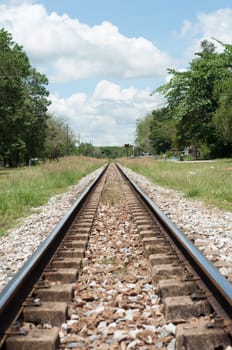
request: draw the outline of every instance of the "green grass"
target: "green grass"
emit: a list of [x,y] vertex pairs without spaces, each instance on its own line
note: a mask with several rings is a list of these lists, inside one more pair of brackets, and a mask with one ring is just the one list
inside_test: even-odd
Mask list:
[[0,236],[6,233],[7,230],[15,226],[19,223],[19,219],[32,213],[32,208],[36,208],[46,203],[51,196],[67,191],[69,186],[77,184],[81,178],[93,171],[102,165],[104,161],[91,158],[79,157],[71,157],[62,159],[58,162],[50,162],[34,167],[26,167],[15,169],[0,169]]
[[187,197],[195,199],[199,199],[209,204],[225,210],[232,211],[232,159],[217,160],[209,162],[176,162],[159,160],[155,160],[152,158],[136,158],[132,159],[120,159],[119,162],[123,165],[148,178],[154,183],[164,187],[168,187],[181,192]]

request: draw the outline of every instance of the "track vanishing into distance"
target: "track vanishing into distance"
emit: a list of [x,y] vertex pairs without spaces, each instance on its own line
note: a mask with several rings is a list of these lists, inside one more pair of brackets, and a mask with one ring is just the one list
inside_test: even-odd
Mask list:
[[29,260],[0,294],[0,339],[1,349],[16,350],[109,349],[137,349],[216,350],[231,349],[232,339],[232,286],[186,237],[135,184],[123,174],[120,166],[111,163],[86,190]]

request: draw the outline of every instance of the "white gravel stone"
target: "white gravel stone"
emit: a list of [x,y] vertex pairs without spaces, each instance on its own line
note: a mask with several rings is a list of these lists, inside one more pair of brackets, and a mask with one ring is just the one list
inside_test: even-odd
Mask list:
[[223,211],[213,206],[207,205],[200,201],[188,199],[184,197],[183,193],[179,192],[156,185],[143,176],[136,173],[129,169],[124,167],[125,172],[130,176],[147,195],[152,198],[156,204],[178,228],[182,231],[189,237],[195,241],[194,243],[212,263],[223,262],[227,262],[227,266],[218,266],[220,272],[225,276],[232,275],[232,219],[232,212]]
[[9,231],[8,234],[0,238],[0,291],[6,286],[9,281],[28,259],[36,249],[52,230],[80,195],[100,172],[102,168],[100,168],[80,180],[78,184],[70,187],[68,192],[51,197],[47,204],[38,208],[33,208],[34,213],[23,220],[21,226]]
[[172,339],[172,341],[168,344],[167,349],[168,350],[175,350],[176,339]]
[[[228,264],[219,268],[222,273],[226,275],[232,273],[232,258],[231,254],[232,242],[232,214],[204,204],[200,202],[187,199],[182,194],[153,184],[144,177],[127,169],[126,171],[166,214],[171,220],[189,236],[195,237],[195,243],[212,262],[224,262]],[[49,201],[47,205],[35,209],[35,213],[25,219],[20,227],[10,231],[8,235],[0,239],[0,289],[3,288],[54,227],[80,194],[100,171],[100,169],[81,180],[78,185],[74,186],[65,194],[53,197]],[[135,282],[123,283],[119,281],[110,287],[105,278],[98,289],[98,293],[106,293],[109,297],[113,296],[119,305],[123,302],[121,296],[115,297],[115,293],[119,291],[125,294],[135,287]],[[141,290],[143,294],[148,296],[150,301],[150,309],[139,312],[140,316],[148,318],[152,310],[157,316],[161,315],[157,301],[158,296],[153,292],[151,283],[146,283]],[[118,319],[107,324],[100,322],[99,327],[103,335],[111,328],[115,328],[123,319],[128,321],[136,314],[137,308],[129,311],[119,307],[117,311],[119,315]],[[120,236],[117,248],[119,252],[123,253],[125,258],[130,260],[131,248],[122,246],[127,232],[131,224],[127,221],[117,229]],[[163,336],[175,334],[175,326],[170,324],[160,327],[153,325],[144,324],[144,330],[159,334]],[[104,304],[97,301],[98,305],[94,310],[89,309],[91,316],[97,315],[104,311]],[[83,338],[77,337],[69,342],[69,346],[85,346]],[[131,339],[127,348],[139,347],[140,339]],[[121,340],[127,337],[123,331],[117,330],[116,339]],[[67,329],[71,324],[66,322],[62,330],[61,339],[65,338]],[[103,269],[100,260],[93,267],[100,273]],[[128,332],[132,338],[136,337],[138,330],[134,328]],[[168,350],[176,348],[174,338],[168,345]],[[156,345],[156,349],[164,347],[160,338]],[[97,283],[94,275],[90,287],[95,288]],[[79,316],[73,313],[70,320],[79,320]],[[104,210],[98,214],[100,220],[105,214]],[[105,231],[101,238],[103,247],[105,238]],[[111,259],[114,258],[113,241]],[[129,301],[134,302],[133,297],[128,297]],[[113,222],[113,215],[108,223]],[[114,265],[108,264],[110,270]],[[146,339],[150,342],[149,334]],[[99,228],[103,224],[99,221]],[[88,302],[85,307],[88,311]],[[104,252],[102,247],[102,252],[104,257]],[[228,346],[227,350],[232,349]]]
[[171,335],[169,334],[175,335],[176,327],[174,324],[170,323],[165,325],[162,328],[162,335],[164,336]]

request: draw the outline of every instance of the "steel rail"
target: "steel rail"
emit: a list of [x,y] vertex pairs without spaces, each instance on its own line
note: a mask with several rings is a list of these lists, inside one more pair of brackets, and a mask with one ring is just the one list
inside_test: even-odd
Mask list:
[[229,326],[231,333],[232,307],[232,284],[225,278],[220,273],[207,258],[203,256],[199,249],[193,245],[193,244],[175,225],[161,210],[139,187],[135,182],[126,175],[121,166],[117,164],[119,170],[140,196],[153,213],[172,240],[190,264],[206,286],[209,291],[211,292],[213,297],[223,310],[223,317],[226,317],[230,321]]
[[107,169],[108,165],[105,165],[100,174],[96,177],[75,202],[60,221],[41,244],[33,254],[3,290],[0,294],[0,342],[4,335],[4,334],[19,312],[22,306],[22,304],[31,291],[34,285],[40,277],[44,269],[57,249],[71,223],[86,200],[91,191],[96,185]]

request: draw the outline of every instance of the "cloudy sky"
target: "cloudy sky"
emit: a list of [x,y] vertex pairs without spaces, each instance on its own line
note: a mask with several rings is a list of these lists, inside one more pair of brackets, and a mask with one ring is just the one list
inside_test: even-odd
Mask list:
[[232,7],[231,0],[196,0],[192,1],[180,0],[34,0],[0,0],[0,25],[13,35],[13,40],[24,47],[32,66],[48,77],[51,104],[50,112],[63,119],[82,142],[90,142],[94,145],[122,145],[126,143],[134,143],[136,121],[154,109],[161,107],[164,103],[162,96],[156,95],[150,96],[151,92],[167,80],[167,68],[185,69],[193,57],[193,53],[197,51],[201,40],[215,38],[232,45]]

